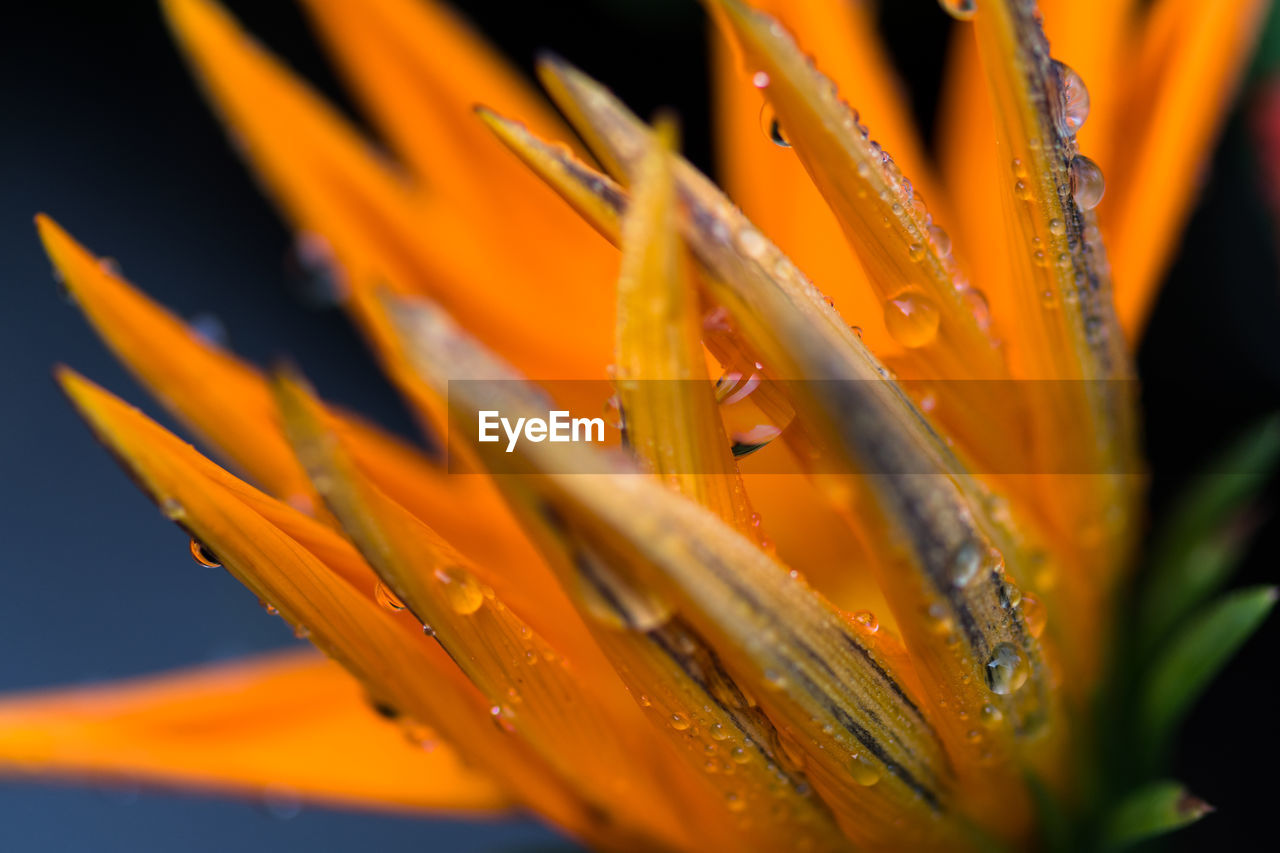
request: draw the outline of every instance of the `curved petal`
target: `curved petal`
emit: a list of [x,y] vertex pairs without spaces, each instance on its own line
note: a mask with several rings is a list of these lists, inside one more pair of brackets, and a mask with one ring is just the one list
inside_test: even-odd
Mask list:
[[311,651],[277,653],[122,682],[19,694],[0,699],[0,774],[139,781],[260,796],[281,797],[370,808],[402,808],[441,811],[491,811],[509,808],[513,802],[498,784],[467,764],[446,744],[412,742],[410,732],[377,715],[355,680],[338,666]]
[[1207,3],[1190,0],[1165,0],[1153,6],[1132,49],[1138,59],[1123,102],[1123,114],[1106,160],[1113,165],[1109,187],[1113,198],[1100,210],[1111,242],[1117,311],[1130,340],[1138,339],[1154,301],[1156,290],[1176,248],[1177,238],[1190,214],[1202,180],[1203,170],[1261,29],[1263,16],[1270,4],[1265,0]]

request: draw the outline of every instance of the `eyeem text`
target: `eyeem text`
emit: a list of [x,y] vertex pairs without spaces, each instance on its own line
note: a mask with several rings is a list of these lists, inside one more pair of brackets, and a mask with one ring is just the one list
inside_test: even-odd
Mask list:
[[495,410],[481,410],[479,414],[478,441],[483,442],[499,442],[502,437],[499,430],[505,434],[507,441],[506,452],[511,454],[521,437],[535,443],[546,441],[557,442],[604,442],[604,420],[600,418],[571,418],[569,412],[560,410],[550,411],[547,419],[518,417],[514,423]]

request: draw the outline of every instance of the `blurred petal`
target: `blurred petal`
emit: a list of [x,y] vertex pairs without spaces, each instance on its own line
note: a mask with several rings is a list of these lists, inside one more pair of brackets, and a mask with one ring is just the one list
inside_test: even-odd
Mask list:
[[[58,374],[65,391],[94,431],[165,514],[192,534],[230,573],[360,681],[374,701],[433,729],[444,741],[466,750],[466,755],[524,803],[579,836],[596,839],[603,830],[600,814],[577,798],[523,741],[493,725],[489,704],[438,645],[424,636],[410,613],[393,613],[375,603],[375,588],[366,582],[361,590],[233,492],[200,471],[210,463],[137,411],[65,368]],[[307,521],[283,504],[275,504],[278,513]]]
[[[327,417],[315,399],[296,379],[280,376],[274,386],[290,436],[302,460],[348,534],[375,567],[400,606],[413,613],[486,698],[497,724],[520,735],[568,782],[636,844],[678,844],[683,835],[658,782],[664,769],[637,734],[648,732],[617,680],[594,678],[575,664],[592,648],[552,649],[477,578],[475,568],[435,533],[363,479],[327,423]],[[617,774],[620,766],[630,766],[627,775]]]
[[[884,329],[880,304],[868,287],[864,271],[842,240],[839,226],[792,152],[779,148],[770,137],[770,119],[753,79],[759,68],[743,58],[718,31],[713,37],[713,77],[719,162],[722,181],[730,196],[789,254],[836,303],[849,322],[861,326],[870,346],[884,355],[899,349]],[[926,197],[941,207],[946,202],[936,191],[920,136],[913,125],[902,91],[877,31],[873,4],[855,0],[817,0],[803,3],[755,0],[750,5],[776,17],[792,32],[804,53],[814,58],[815,67],[831,78],[874,131],[886,150],[892,152]]]
[[[1015,532],[989,512],[998,503],[970,475],[891,382],[883,382],[884,371],[810,283],[701,176],[683,162],[676,169],[685,239],[715,275],[707,280],[744,334],[755,345],[771,376],[802,377],[794,401],[807,431],[820,431],[834,460],[864,474],[856,482],[847,477],[827,477],[835,501],[863,523],[881,555],[908,554],[876,566],[914,657],[926,674],[925,688],[952,709],[963,709],[967,717],[942,716],[939,725],[959,751],[983,763],[992,750],[1029,751],[1055,765],[1063,731],[1037,743],[1036,734],[1055,709],[1043,647],[1026,627],[1004,570],[1019,580],[1030,577],[1030,554]],[[546,71],[559,77],[559,96],[573,99],[574,110],[590,122],[589,142],[607,149],[614,160],[634,169],[648,132],[600,87],[574,70],[558,65]],[[969,789],[967,794],[988,796],[982,808],[1000,811],[1008,823],[1023,784],[1017,769],[1006,763],[1001,777],[992,766],[982,767],[983,790]],[[1002,708],[1011,726],[970,739],[965,719],[978,719],[987,704]],[[852,489],[865,484],[874,501],[877,521],[868,521],[867,507],[851,508]],[[999,682],[1011,649],[1017,651],[1017,687],[1009,689]],[[957,574],[954,567],[971,553],[988,569]]]
[[1069,66],[1082,79],[1088,94],[1088,117],[1077,136],[1083,149],[1098,154],[1096,159],[1105,174],[1113,174],[1111,155],[1118,141],[1115,136],[1129,73],[1133,35],[1142,10],[1140,0],[1040,0],[1039,8],[1043,16],[1045,33],[1055,58]]
[[[41,216],[36,220],[47,251],[70,294],[113,351],[172,413],[275,497],[325,520],[328,514],[284,437],[270,389],[259,371],[200,339],[181,321],[110,272],[53,221]],[[455,477],[411,447],[349,415],[337,414],[335,424],[365,473],[400,504],[428,522],[456,547],[481,564],[505,567],[490,583],[502,590],[510,605],[558,642],[581,642],[582,628],[570,606],[546,576],[546,567],[485,477]]]
[[287,652],[99,686],[77,687],[5,697],[0,703],[0,775],[11,774],[142,781],[243,794],[364,807],[464,811],[505,809],[512,801],[492,780],[466,765],[448,745],[411,743],[397,725],[379,717],[351,675],[313,652]]
[[[811,583],[846,610],[875,610],[889,626],[893,620],[871,575],[861,567],[870,559],[845,522],[836,515],[797,463],[791,473],[741,473],[749,494],[763,518],[768,518],[767,536],[788,563],[803,571]],[[517,123],[482,109],[481,117],[505,143],[608,240],[621,244],[621,219],[629,202],[625,192],[610,179],[573,157],[569,152],[537,138]],[[704,315],[702,342],[726,370],[737,370],[746,375],[755,370],[755,356],[739,333],[722,323],[708,321],[725,313],[708,299],[706,287],[699,287]],[[764,382],[752,393],[752,399],[776,425],[791,422],[794,411],[775,383]],[[700,264],[700,281],[712,273]],[[782,435],[790,442],[795,431],[790,427]],[[786,471],[786,459],[772,462]]]
[[1156,289],[1175,253],[1178,239],[1197,197],[1209,156],[1262,27],[1269,0],[1242,0],[1206,3],[1193,0],[1159,0],[1148,12],[1134,51],[1137,57],[1108,160],[1114,164],[1111,201],[1102,209],[1112,250],[1117,311],[1128,337],[1138,339],[1154,301]]
[[44,248],[72,299],[124,365],[197,435],[258,482],[262,488],[301,507],[319,506],[308,480],[277,427],[271,397],[254,370],[193,333],[184,323],[128,285],[73,239],[54,221],[41,214],[36,221]]
[[[591,379],[603,374],[609,351],[610,294],[600,283],[612,279],[613,260],[588,230],[548,204],[549,216],[563,221],[563,234],[581,233],[584,241],[568,265],[560,232],[550,244],[533,232],[519,247],[541,246],[543,254],[533,258],[496,238],[539,228],[534,217],[478,218],[446,197],[421,197],[370,150],[366,142],[323,101],[242,33],[228,15],[208,0],[165,0],[170,21],[203,84],[268,189],[299,230],[320,234],[328,241],[350,287],[387,286],[402,292],[431,293],[516,364],[541,375]],[[355,315],[377,344],[379,328],[354,305]],[[524,287],[497,287],[495,283],[520,279]],[[560,262],[546,265],[552,245]]]
[[[399,518],[396,508],[340,471],[345,467],[332,446],[317,431],[316,415],[294,385],[281,384],[281,400],[298,435],[300,453],[331,486],[329,498],[339,515],[376,560],[410,609],[423,614],[448,649],[451,630],[459,629],[451,655],[494,695],[499,715],[515,727],[526,719],[543,730],[544,748],[562,751],[577,773],[607,772],[592,790],[643,783],[622,798],[652,826],[659,814],[643,785],[645,763],[654,761],[656,790],[670,791],[684,811],[684,821],[697,823],[700,843],[721,837],[736,849],[771,850],[784,837],[794,838],[798,821],[811,827],[826,849],[844,849],[822,808],[802,786],[770,765],[774,739],[740,698],[737,707],[724,707],[726,691],[737,692],[712,655],[702,651],[689,632],[660,623],[670,615],[663,610],[655,622],[637,613],[645,604],[603,574],[608,570],[583,551],[563,580],[592,619],[596,636],[647,710],[671,709],[656,720],[661,737],[676,745],[697,775],[665,764],[669,750],[640,737],[621,759],[608,748],[617,737],[634,738],[630,716],[612,704],[610,714],[600,714],[601,689],[613,679],[584,679],[595,698],[583,697],[563,676],[584,649],[571,649],[570,660],[554,654],[555,667],[526,665],[527,654],[504,654],[502,637],[524,648],[539,641],[508,618],[495,600],[489,623],[477,625],[472,614],[452,616],[446,608],[430,603],[444,571],[453,583],[462,581],[453,574],[466,571],[427,530]],[[700,706],[708,726],[720,726],[707,734],[724,755],[716,762],[686,725],[667,725],[679,707],[685,714]],[[538,687],[541,678],[549,678],[572,696],[548,699]],[[645,632],[617,632],[627,621],[644,620]],[[709,802],[701,773],[722,791]],[[631,769],[624,780],[607,774],[623,764]],[[612,717],[613,731],[599,731],[599,722]],[[749,836],[738,825],[747,817],[753,822]],[[433,579],[422,581],[421,573],[435,566]],[[588,722],[562,718],[589,713]],[[512,689],[521,701],[513,705]],[[762,833],[761,819],[770,829]],[[719,772],[708,770],[709,760]]]
[[775,20],[750,10],[737,0],[709,0],[733,34],[748,63],[769,77],[762,91],[786,129],[790,144],[843,227],[845,237],[860,258],[892,337],[905,351],[893,360],[895,371],[906,379],[929,380],[937,417],[980,464],[996,464],[1000,470],[1025,467],[1025,460],[1009,459],[1019,444],[994,436],[989,424],[997,420],[1016,432],[1025,415],[1012,404],[1014,398],[1000,382],[961,382],[970,379],[995,380],[1007,378],[1005,362],[987,328],[988,318],[985,296],[965,282],[951,256],[951,242],[913,188],[910,174],[903,172],[859,124],[857,116],[838,100],[832,82],[815,71]]
[[996,171],[1011,246],[1005,254],[1021,336],[1009,346],[1015,377],[1024,380],[1034,418],[1033,446],[1038,472],[1093,473],[1088,477],[1060,476],[1053,480],[1054,498],[1042,504],[1065,550],[1081,549],[1078,562],[1101,586],[1111,582],[1131,544],[1138,489],[1136,404],[1130,353],[1113,310],[1108,267],[1094,210],[1104,190],[1098,168],[1079,152],[1073,132],[1074,123],[1063,91],[1072,81],[1049,57],[1049,47],[1031,6],[1011,0],[988,0],[972,25],[996,118],[997,140],[1007,159]]
[[451,9],[435,0],[370,0],[354,5],[344,0],[303,0],[303,5],[356,90],[361,104],[369,109],[394,146],[430,191],[444,193],[460,205],[493,204],[496,200],[484,191],[503,184],[519,190],[505,195],[504,203],[527,204],[526,194],[534,185],[471,118],[472,105],[482,102],[504,112],[515,113],[547,135],[565,136],[565,128],[533,89]]
[[[703,509],[667,491],[647,477],[626,471],[583,445],[524,444],[516,455],[530,473],[519,481],[546,507],[541,511],[594,550],[627,587],[659,590],[679,603],[681,613],[708,642],[727,669],[804,755],[809,776],[854,842],[908,844],[911,840],[955,843],[960,827],[948,816],[950,768],[931,722],[876,649],[894,642],[861,631],[765,553]],[[427,380],[442,391],[447,376],[510,377],[510,372],[478,348],[434,308],[406,301],[395,308],[409,349]],[[537,393],[508,381],[452,383],[455,417],[470,422],[480,409],[495,409],[517,416],[536,411]],[[916,815],[903,826],[893,815]],[[652,627],[631,622],[633,629]]]
[[700,336],[702,324],[697,299],[676,230],[675,194],[670,169],[670,149],[674,147],[674,127],[665,124],[658,132],[665,139],[646,156],[623,230],[624,253],[618,288],[618,338],[615,383],[628,445],[644,463],[677,491],[709,509],[747,535],[756,536],[751,509],[745,495],[707,371]]

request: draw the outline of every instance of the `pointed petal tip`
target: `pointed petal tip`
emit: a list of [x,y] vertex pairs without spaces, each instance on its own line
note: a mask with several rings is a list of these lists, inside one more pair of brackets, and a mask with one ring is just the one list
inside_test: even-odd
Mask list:
[[226,12],[220,5],[210,0],[159,0],[159,4],[166,21],[175,32],[180,34],[189,33],[199,26],[226,21]]
[[1179,800],[1176,806],[1176,811],[1180,817],[1189,821],[1195,821],[1216,811],[1216,807],[1191,793],[1186,792]]
[[54,366],[52,371],[54,379],[73,406],[87,419],[91,419],[89,412],[95,399],[106,393],[102,388],[74,369],[66,365],[59,363]]
[[63,227],[55,220],[44,212],[40,212],[35,215],[33,220],[43,247],[52,262],[57,264],[59,255],[69,245],[74,245],[74,241]]
[[535,59],[535,71],[539,80],[563,110],[564,106],[556,97],[556,91],[563,87],[574,88],[595,83],[586,73],[557,53],[544,49],[538,53]]

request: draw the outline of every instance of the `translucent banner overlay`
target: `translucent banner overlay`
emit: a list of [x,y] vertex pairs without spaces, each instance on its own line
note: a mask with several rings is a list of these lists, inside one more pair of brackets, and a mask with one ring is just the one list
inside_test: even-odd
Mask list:
[[[1140,454],[1118,455],[1091,451],[1080,438],[1091,433],[1087,412],[1124,411],[1143,391],[1135,381],[1000,381],[766,380],[755,374],[728,373],[715,382],[632,381],[622,399],[678,401],[694,393],[715,398],[729,446],[744,471],[765,474],[834,473],[913,475],[940,473],[939,460],[951,453],[964,468],[979,475],[1145,475]],[[527,473],[534,468],[557,474],[597,473],[603,469],[629,471],[625,410],[614,382],[587,380],[542,381],[535,385],[513,380],[454,380],[448,387],[449,445],[459,442],[480,454],[486,469],[498,474]],[[1190,380],[1155,383],[1160,394],[1177,393],[1199,417],[1246,411],[1256,386],[1227,381]],[[1057,430],[1036,443],[1028,426],[1036,418]],[[457,451],[446,455],[452,473],[474,472]],[[813,415],[795,416],[795,411],[823,414],[821,430],[806,430],[805,423],[820,423]],[[909,442],[882,442],[875,437],[911,437]],[[854,470],[841,459],[857,459]],[[891,453],[893,443],[908,450]],[[1223,470],[1221,474],[1254,473]]]

